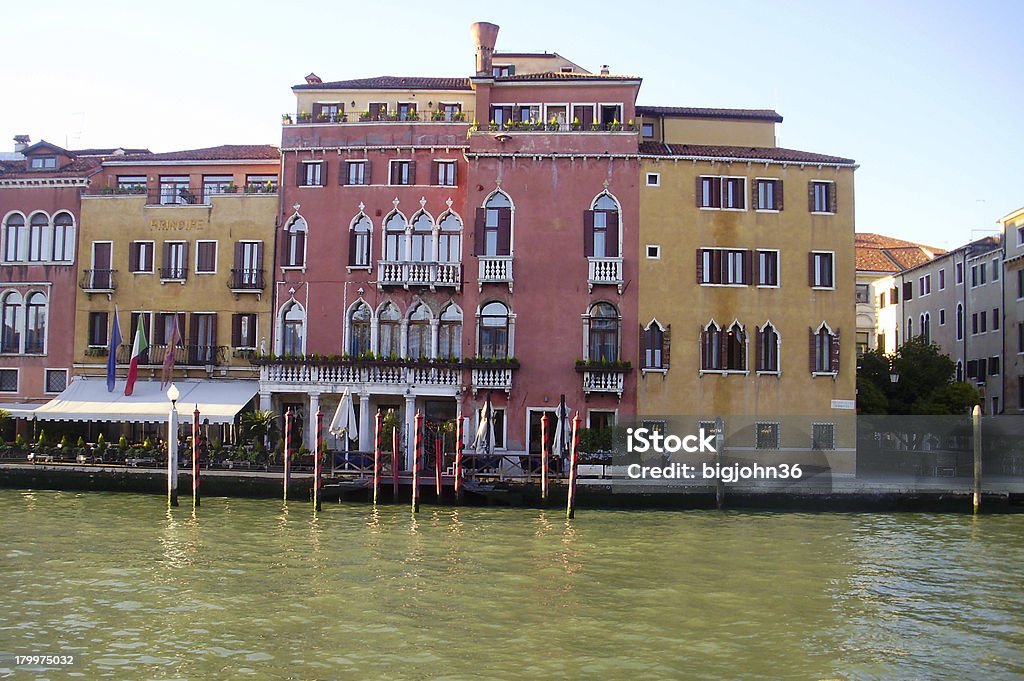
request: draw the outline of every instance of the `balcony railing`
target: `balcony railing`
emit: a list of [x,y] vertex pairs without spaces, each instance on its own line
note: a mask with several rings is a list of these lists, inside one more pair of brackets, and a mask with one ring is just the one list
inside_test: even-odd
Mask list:
[[[178,345],[173,348],[176,366],[191,366],[195,367],[220,366],[227,364],[228,346],[200,345]],[[162,366],[167,354],[169,345],[150,345],[147,350],[140,358],[140,366]],[[130,363],[132,348],[130,344],[123,344],[118,347],[116,355],[117,363]]]
[[228,281],[228,288],[237,293],[256,293],[260,292],[265,288],[264,269],[231,269]]
[[210,205],[211,197],[217,195],[250,194],[276,194],[278,190],[276,182],[248,183],[241,186],[231,185],[206,189],[182,185],[168,185],[156,188],[150,188],[145,184],[134,184],[115,187],[103,187],[86,189],[85,194],[92,196],[146,196],[146,205]]
[[588,269],[588,287],[591,292],[595,285],[615,285],[621,295],[623,286],[622,257],[590,257]]
[[474,395],[481,390],[501,390],[506,392],[506,394],[510,394],[512,386],[513,372],[513,368],[474,368],[472,371],[472,390]]
[[86,293],[108,293],[113,292],[116,288],[116,283],[115,278],[116,270],[106,269],[92,269],[83,271],[79,285]]
[[164,281],[178,281],[183,282],[187,279],[188,269],[184,267],[171,267],[167,268],[161,267],[159,270],[160,279]]
[[621,399],[624,387],[627,370],[623,369],[586,369],[581,372],[583,377],[583,389],[585,393],[614,393]]
[[380,261],[378,265],[378,286],[402,286],[407,289],[411,286],[428,286],[432,291],[437,287],[452,287],[458,290],[461,286],[461,263]]
[[405,113],[400,113],[393,111],[372,112],[368,111],[356,112],[320,113],[314,116],[311,112],[299,111],[294,114],[288,113],[282,115],[282,125],[304,124],[382,123],[413,123],[418,122],[441,123],[456,123],[465,124],[473,119],[472,112],[465,111],[452,113],[440,111]]
[[550,121],[546,122],[532,121],[511,121],[500,124],[495,123],[483,124],[471,128],[471,132],[483,131],[488,132],[530,132],[534,133],[549,132],[597,133],[606,132],[620,132],[633,133],[637,132],[637,126],[629,122],[623,123],[614,122],[610,123],[595,123],[587,124]]
[[423,363],[419,360],[353,360],[337,361],[310,359],[295,359],[283,358],[257,361],[260,366],[260,381],[265,382],[300,384],[364,384],[395,387],[413,384],[418,386],[458,388],[461,384],[461,368],[457,365]]
[[479,256],[479,270],[478,283],[481,290],[484,283],[507,283],[511,293],[513,286],[513,275],[512,271],[513,261],[512,256]]

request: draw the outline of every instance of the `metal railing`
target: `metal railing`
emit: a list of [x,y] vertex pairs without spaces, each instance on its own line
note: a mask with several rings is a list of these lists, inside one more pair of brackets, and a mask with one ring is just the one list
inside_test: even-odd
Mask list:
[[379,261],[378,266],[378,282],[380,286],[397,285],[407,288],[411,286],[428,286],[433,289],[439,286],[459,288],[461,284],[461,263]]
[[80,288],[87,292],[110,292],[116,290],[116,282],[114,276],[117,270],[107,269],[92,269],[83,271],[79,284]]
[[[202,345],[177,345],[173,347],[175,366],[219,366],[227,363],[228,351],[228,346]],[[162,365],[169,350],[169,346],[165,344],[150,345],[140,358],[140,365]],[[123,344],[118,347],[115,360],[119,363],[128,363],[131,359],[132,346],[128,344]]]
[[467,124],[473,120],[473,113],[469,111],[463,111],[455,113],[428,111],[429,112],[400,113],[391,109],[377,112],[363,111],[358,112],[320,113],[315,115],[310,112],[299,111],[294,114],[283,114],[282,119],[283,125],[304,124],[332,124],[357,123],[407,123],[414,122]]
[[167,268],[161,267],[159,270],[159,275],[161,280],[175,281],[184,281],[187,279],[188,269],[185,267],[171,267]]
[[231,269],[228,281],[228,287],[233,291],[261,291],[265,288],[264,273],[264,269]]

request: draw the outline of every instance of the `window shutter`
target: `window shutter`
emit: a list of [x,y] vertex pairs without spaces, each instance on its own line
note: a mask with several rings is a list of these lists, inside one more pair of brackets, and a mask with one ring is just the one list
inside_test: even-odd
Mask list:
[[775,194],[776,208],[779,212],[783,210],[783,182],[780,178],[780,180],[775,181]]
[[610,212],[606,214],[606,223],[607,227],[606,236],[606,254],[610,257],[619,257],[618,245],[619,235],[619,216],[618,212]]
[[[242,242],[238,242],[236,241],[234,245],[234,255],[232,268],[236,270],[242,270],[245,266],[243,260],[243,246]],[[233,282],[237,283],[240,279],[241,273],[240,271],[235,273],[235,277],[233,277]]]
[[809,212],[814,212],[815,208],[814,199],[814,195],[815,183],[812,181],[808,181],[808,208]]
[[718,332],[719,350],[719,364],[714,368],[719,369],[724,369],[728,368],[727,362],[728,346],[728,335],[727,330],[723,328]]
[[840,334],[838,328],[832,336],[832,341],[830,345],[830,370],[835,373],[838,373],[840,369]]
[[242,314],[232,314],[232,347],[238,347],[241,345],[241,340]]
[[509,65],[507,68],[507,76],[511,76],[515,75],[515,65],[513,64],[514,65]]
[[458,185],[458,163],[452,163],[452,185]]
[[749,285],[754,284],[753,275],[753,251],[749,250],[745,250],[743,253],[744,265],[744,284]]
[[431,176],[432,178],[430,184],[435,185],[443,185],[441,174],[442,164],[440,161],[431,161]]
[[809,369],[812,374],[816,371],[815,355],[816,345],[816,335],[813,328],[809,328]]
[[808,258],[808,282],[809,286],[814,287],[816,282],[815,281],[815,254],[811,251]]
[[179,347],[183,347],[185,343],[185,337],[184,337],[186,329],[186,316],[184,312],[176,313],[177,331],[177,344]]
[[357,233],[354,228],[350,228],[349,233],[349,265],[354,267],[357,263]]
[[649,335],[641,323],[639,326],[639,361],[638,363],[640,367],[647,367],[649,366],[646,360],[647,352],[649,345]]
[[296,165],[296,186],[305,186],[305,162],[298,161]]
[[171,244],[168,242],[164,242],[163,247],[163,262],[162,266],[166,275],[166,270],[170,269],[171,265]]
[[290,261],[289,248],[288,249],[291,230],[290,232],[290,225],[284,227],[281,231],[281,243],[280,247],[281,261],[281,266],[287,266],[291,265]]
[[837,213],[837,183],[833,182],[829,187],[829,191],[828,195],[829,201],[829,210],[833,213]]
[[705,369],[709,368],[708,363],[708,358],[709,332],[706,327],[701,330],[700,337],[700,351],[701,359],[700,368]]
[[697,176],[696,179],[695,195],[696,201],[697,208],[704,207],[703,200],[703,179],[701,176]]
[[317,186],[327,186],[329,173],[328,172],[328,163],[325,158],[320,164],[320,180]]
[[338,182],[339,186],[347,186],[349,174],[351,171],[351,164],[344,160],[339,160]]
[[752,259],[751,272],[751,280],[749,283],[756,285],[760,282],[760,263],[761,265],[760,251],[749,251]]
[[189,254],[189,243],[185,242],[183,245],[182,252],[181,275],[184,276],[188,272]]
[[511,209],[507,208],[502,208],[498,210],[498,243],[497,245],[498,255],[510,256],[511,240]]
[[592,210],[586,210],[584,213],[584,255],[591,258],[594,254],[593,244],[594,240],[594,220],[595,212]]
[[364,169],[363,184],[368,185],[372,184],[371,173],[372,164],[370,160],[366,160],[364,163]]
[[703,283],[704,279],[703,265],[704,263],[704,250],[699,248],[696,251],[696,280],[698,285]]
[[485,249],[485,240],[486,208],[477,208],[474,229],[474,255],[484,255]]
[[291,264],[299,266],[305,266],[305,244],[306,232],[300,230],[295,233],[296,241],[296,257],[295,255],[296,262]]
[[408,173],[409,185],[416,185],[416,161],[409,161],[408,164],[409,169]]
[[189,345],[193,347],[198,346],[199,342],[199,327],[200,315],[193,313],[191,316],[191,325],[189,329]]
[[721,250],[713,250],[711,259],[712,269],[710,280],[713,283],[723,283],[722,271],[723,273],[722,260],[723,254]]
[[750,196],[751,196],[750,202],[751,208],[755,210],[761,208],[759,204],[759,188],[762,182],[755,179],[750,182],[751,192]]
[[133,242],[130,247],[129,252],[129,272],[135,272],[139,270],[139,252],[141,245],[137,242]]
[[662,368],[666,370],[670,369],[671,323],[664,328],[662,339]]

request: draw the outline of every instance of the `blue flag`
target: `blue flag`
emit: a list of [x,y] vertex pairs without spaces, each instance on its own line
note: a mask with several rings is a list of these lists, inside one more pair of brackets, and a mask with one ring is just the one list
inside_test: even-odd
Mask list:
[[119,325],[117,310],[115,306],[108,353],[107,370],[107,386],[108,392],[113,392],[115,384],[116,358],[116,352],[122,341]]

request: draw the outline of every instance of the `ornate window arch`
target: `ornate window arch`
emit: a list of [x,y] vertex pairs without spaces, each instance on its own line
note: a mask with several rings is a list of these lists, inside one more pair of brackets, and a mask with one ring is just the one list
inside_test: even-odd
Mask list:
[[438,359],[462,359],[462,333],[463,317],[462,310],[452,301],[442,311],[439,319],[438,332]]
[[424,303],[420,302],[411,309],[409,314],[406,347],[406,356],[412,359],[433,357],[433,338],[432,329],[434,320],[430,308]]
[[283,237],[282,267],[306,267],[306,244],[308,232],[308,225],[304,218],[297,214],[287,223]]
[[725,332],[724,341],[724,361],[723,368],[727,371],[734,371],[745,372],[747,368],[747,336],[745,328],[738,320],[735,320]]
[[363,300],[359,300],[351,307],[348,317],[349,334],[348,353],[353,356],[358,356],[366,354],[372,351],[372,311],[369,305]]
[[762,373],[779,373],[780,369],[779,361],[780,355],[781,337],[771,321],[767,321],[757,329],[756,356],[756,371]]
[[432,216],[422,208],[413,217],[410,224],[410,251],[409,260],[413,262],[435,262],[434,234],[435,230],[435,222]]
[[475,254],[485,256],[506,256],[511,255],[513,239],[514,213],[514,205],[509,195],[498,188],[485,199],[483,206],[477,210],[475,234]]
[[461,262],[461,247],[463,224],[461,218],[455,213],[449,209],[441,217],[438,222],[438,262],[457,263]]
[[28,260],[34,263],[48,259],[52,237],[52,230],[49,217],[45,212],[37,211],[30,216],[29,222]]
[[957,303],[956,312],[956,340],[962,340],[964,336],[964,309],[962,303]]
[[478,327],[478,355],[483,358],[492,359],[504,359],[511,356],[511,347],[512,333],[510,308],[501,301],[492,301],[483,305],[480,309]]
[[378,354],[384,357],[399,357],[401,352],[401,336],[402,316],[396,305],[388,300],[379,308],[377,316],[378,320]]
[[724,362],[722,349],[723,341],[723,331],[713,318],[702,328],[700,337],[701,353],[701,371],[720,371],[724,369]]
[[49,258],[56,262],[70,262],[74,260],[75,242],[75,223],[74,216],[67,211],[60,211],[53,217],[53,232],[52,249]]
[[2,258],[4,262],[16,262],[26,259],[22,249],[27,249],[28,237],[25,216],[18,212],[12,212],[5,217],[3,225],[3,249]]
[[810,329],[809,348],[809,361],[812,374],[837,374],[839,370],[840,355],[839,332],[831,329],[827,323],[823,321],[816,329]]
[[300,356],[305,354],[305,343],[306,337],[305,330],[306,314],[304,308],[298,301],[291,299],[282,306],[280,316],[279,355]]
[[0,322],[2,322],[2,331],[0,331],[0,352],[7,353],[20,353],[22,346],[21,341],[22,337],[23,321],[22,313],[23,301],[22,295],[15,291],[11,291],[3,295],[0,305]]
[[45,346],[47,322],[47,303],[46,296],[42,293],[37,291],[28,294],[25,300],[25,345],[24,352],[28,354],[44,354]]
[[589,309],[585,317],[585,359],[595,362],[605,361],[610,362],[619,361],[620,333],[621,319],[615,306],[607,302],[595,302]]
[[590,210],[585,211],[584,221],[585,237],[585,255],[590,258],[618,257],[620,253],[620,240],[621,210],[620,205],[616,198],[609,192],[605,191],[595,197],[592,202]]
[[669,366],[670,334],[671,325],[664,326],[654,317],[646,327],[642,327],[641,332],[642,366],[644,370],[668,370]]
[[350,236],[349,267],[367,268],[371,267],[372,224],[371,220],[362,210],[354,217],[350,224]]
[[385,218],[383,223],[384,237],[382,247],[382,260],[390,262],[397,262],[406,260],[407,249],[406,242],[408,222],[405,215],[396,208]]

